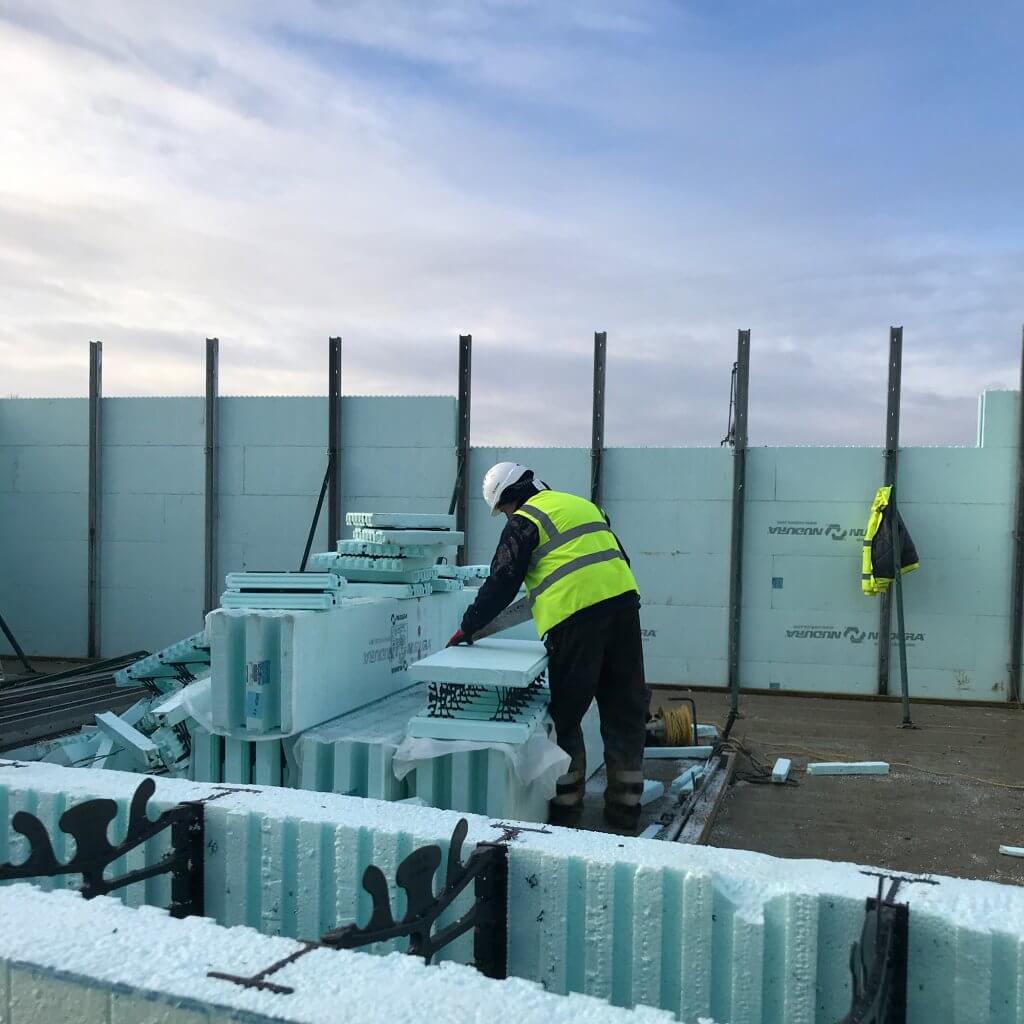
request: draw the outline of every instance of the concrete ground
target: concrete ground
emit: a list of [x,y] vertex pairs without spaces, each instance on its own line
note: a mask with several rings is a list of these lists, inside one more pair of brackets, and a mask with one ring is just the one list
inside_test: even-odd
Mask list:
[[[754,850],[781,857],[849,861],[907,872],[930,872],[1024,885],[1024,861],[998,854],[999,844],[1024,846],[1024,712],[1006,707],[912,706],[915,730],[900,729],[901,707],[895,703],[767,695],[745,695],[731,736],[769,768],[778,756],[792,757],[798,786],[761,785],[738,779],[725,797],[710,838],[711,846]],[[803,769],[809,760],[882,760],[891,763],[890,776],[842,777],[807,776]],[[724,727],[729,704],[725,693],[695,693],[699,721]],[[672,690],[655,690],[654,706],[671,702]],[[751,771],[746,757],[738,763],[738,775]],[[648,762],[650,778],[659,769],[659,762]]]

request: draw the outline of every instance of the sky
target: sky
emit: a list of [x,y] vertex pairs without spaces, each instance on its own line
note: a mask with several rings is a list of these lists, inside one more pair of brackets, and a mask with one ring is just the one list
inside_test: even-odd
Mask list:
[[708,2],[297,0],[254,3],[237,0],[0,0],[0,395],[84,395],[89,340],[103,341],[105,394],[201,394],[205,337],[219,336],[222,394],[317,394],[326,392],[328,336],[342,335],[345,394],[454,394],[459,333],[473,334],[473,444],[589,444],[593,331],[608,331],[607,445],[717,444],[724,435],[737,328],[751,329],[750,443],[882,444],[889,326],[904,326],[903,439],[906,444],[974,444],[978,393],[1019,384],[1024,308],[1024,87],[1019,58],[1024,9],[1018,2]]

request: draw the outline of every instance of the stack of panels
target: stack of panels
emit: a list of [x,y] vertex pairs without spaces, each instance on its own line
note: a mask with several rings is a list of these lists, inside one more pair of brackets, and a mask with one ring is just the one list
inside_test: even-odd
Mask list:
[[410,722],[409,733],[412,737],[509,743],[524,743],[546,713],[549,695],[542,681],[548,663],[544,644],[533,641],[484,639],[473,645],[448,648],[438,651],[410,667],[410,678],[429,684],[427,709]]
[[[541,983],[551,993],[577,992],[602,997],[619,1006],[643,1005],[669,1010],[687,1022],[710,1018],[737,1024],[815,1024],[843,1019],[851,1004],[849,952],[865,921],[865,900],[877,893],[878,877],[851,864],[784,860],[743,851],[659,842],[552,827],[523,831],[508,845],[508,974]],[[395,877],[398,864],[415,849],[435,842],[445,853],[457,813],[296,791],[254,790],[227,793],[210,786],[162,778],[155,780],[160,808],[188,800],[205,800],[205,914],[223,925],[247,925],[269,935],[314,939],[336,925],[368,921],[371,900],[360,884],[371,862],[384,872],[397,917],[406,907]],[[904,882],[898,897],[909,906],[906,1024],[1014,1024],[1024,1018],[1024,892],[1018,886],[936,877]],[[33,764],[15,768],[0,762],[0,818],[6,826],[19,808],[36,813],[53,836],[63,809],[87,797],[115,800],[122,824],[138,778],[125,774]],[[465,852],[502,836],[502,822],[471,816]],[[7,827],[0,829],[0,861],[24,859],[24,840]],[[438,957],[470,962],[473,938],[465,934]],[[463,914],[473,898],[470,887],[448,912]],[[135,860],[152,864],[162,851],[153,848]],[[388,953],[398,944],[388,941],[371,950]]]
[[[547,821],[547,801],[555,794],[538,783],[524,783],[516,774],[504,750],[487,749],[439,754],[398,781],[394,772],[394,753],[405,738],[410,720],[423,708],[426,686],[420,685],[301,734],[296,753],[300,767],[297,788],[391,801],[417,797],[434,807],[529,821]],[[597,713],[594,705],[584,718],[584,729],[592,755],[587,761],[595,771],[601,762]],[[550,724],[540,719],[533,730],[550,730]]]
[[345,599],[336,607],[324,612],[217,609],[207,618],[212,654],[211,700],[213,728],[246,740],[247,735],[291,736],[408,687],[408,665],[441,647],[458,625],[469,599],[465,592],[424,596],[402,601],[391,599]]
[[221,597],[221,606],[228,608],[311,610],[325,610],[335,607],[346,590],[346,580],[334,572],[322,572],[243,572],[229,573],[226,578],[226,591]]
[[411,795],[407,780],[396,780],[393,769],[393,754],[405,737],[409,720],[422,706],[424,695],[423,686],[415,686],[380,701],[304,732],[298,739],[297,757],[300,767],[298,788],[392,801],[404,799]]

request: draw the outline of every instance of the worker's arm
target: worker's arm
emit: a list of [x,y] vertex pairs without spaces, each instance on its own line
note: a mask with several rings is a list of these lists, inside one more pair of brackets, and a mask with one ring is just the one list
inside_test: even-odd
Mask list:
[[461,630],[467,639],[471,637],[490,622],[514,600],[520,589],[527,573],[532,555],[539,542],[539,535],[536,525],[523,516],[515,515],[508,522],[503,530],[490,567],[490,574],[481,587],[475,600],[465,613],[462,621]]

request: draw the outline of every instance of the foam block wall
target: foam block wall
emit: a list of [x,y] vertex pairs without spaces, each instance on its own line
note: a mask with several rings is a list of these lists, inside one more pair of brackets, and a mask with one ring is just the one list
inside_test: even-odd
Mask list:
[[[248,989],[208,974],[213,971],[248,977],[302,950],[294,940],[268,937],[248,928],[225,929],[204,918],[174,920],[154,909],[131,910],[106,897],[87,902],[73,893],[44,894],[28,884],[0,890],[0,922],[18,922],[17,927],[0,927],[0,1005],[4,1024],[54,1024],[59,1021],[93,1024],[190,1024],[225,1021],[331,1024],[342,1019],[377,1024],[426,1019],[442,1023],[477,1019],[482,1007],[498,1005],[522,1024],[627,1024],[635,1015],[583,996],[565,999],[517,979],[496,982],[456,963],[430,968],[416,958],[396,954],[384,959],[353,951],[314,950],[273,974],[274,981],[293,990],[287,994]],[[671,1016],[651,1013],[645,1020],[669,1022]]]
[[[839,1019],[850,1006],[849,947],[860,935],[865,899],[875,894],[877,879],[852,864],[781,860],[754,853],[678,845],[549,827],[543,832],[524,832],[509,844],[509,974],[541,983],[550,993],[583,992],[622,1006],[641,1004],[670,1010],[688,1022],[706,1016],[735,1024],[821,1024]],[[220,795],[206,803],[206,912],[223,925],[247,925],[267,934],[310,938],[341,922],[366,920],[370,902],[356,887],[368,862],[377,863],[391,880],[397,865],[411,850],[428,842],[445,844],[459,815],[427,808],[270,788],[228,793],[181,780],[157,779],[160,805]],[[900,895],[909,908],[908,1024],[1011,1024],[1024,1016],[1024,891],[1014,886],[934,877],[935,884],[905,883]],[[40,815],[51,830],[65,803],[102,795],[125,805],[139,779],[120,773],[0,763],[0,821],[22,806]],[[500,823],[472,816],[468,844],[501,837]],[[0,829],[0,860],[24,857],[23,843]],[[449,958],[469,960],[469,944],[461,940],[446,951]]]
[[[205,404],[201,397],[105,398],[102,403],[102,652],[111,655],[142,648],[156,650],[202,627]],[[28,654],[83,656],[86,648],[88,405],[87,399],[0,399],[0,560],[6,569],[0,580],[0,607]],[[221,397],[219,448],[220,525],[217,578],[230,571],[297,569],[326,466],[327,397]],[[345,507],[446,512],[455,474],[455,400],[449,397],[346,397],[342,398],[341,486]],[[314,549],[329,550],[337,538],[327,538],[326,512],[321,518]],[[43,582],[60,579],[60,587]]]
[[[749,450],[741,678],[750,687],[854,693],[874,691],[879,603],[859,593],[860,542],[870,502],[884,475],[880,448],[755,448]],[[1009,652],[1008,619],[1018,394],[989,390],[979,406],[978,448],[907,448],[900,454],[900,505],[922,556],[921,571],[905,578],[912,694],[936,697],[1005,701]],[[104,644],[110,654],[142,646],[156,649],[199,628],[202,545],[202,404],[200,399],[105,399]],[[611,449],[605,451],[605,506],[634,563],[642,592],[645,657],[650,680],[724,685],[732,454],[727,449]],[[86,401],[0,400],[0,565],[0,607],[30,653],[85,653]],[[324,470],[326,398],[222,398],[221,403],[221,545],[218,572],[296,568]],[[452,398],[348,398],[342,399],[342,489],[345,510],[446,512],[454,476],[455,404]],[[552,486],[587,495],[591,476],[588,449],[476,448],[469,459],[469,561],[489,563],[501,526],[479,498],[479,482],[488,466],[505,458],[525,462]],[[149,565],[166,583],[143,587]],[[322,518],[315,546],[331,549]],[[529,623],[508,636],[534,636]],[[58,589],[43,584],[49,577],[63,580]]]

